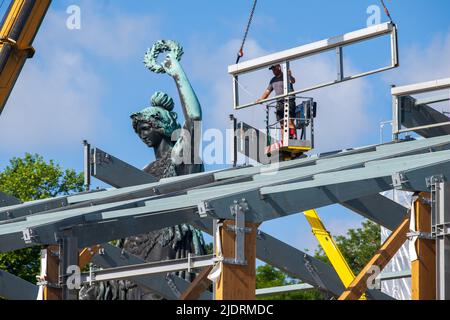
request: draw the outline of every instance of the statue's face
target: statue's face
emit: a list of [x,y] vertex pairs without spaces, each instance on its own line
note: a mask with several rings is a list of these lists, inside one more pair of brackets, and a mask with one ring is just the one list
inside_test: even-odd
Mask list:
[[151,148],[153,147],[157,147],[161,142],[163,138],[163,133],[162,133],[160,128],[157,128],[153,126],[151,122],[143,121],[142,121],[137,124],[136,128],[136,132],[139,136],[142,141],[149,147]]
[[143,142],[148,146],[152,148],[156,148],[159,146],[163,139],[170,139],[173,132],[180,127],[176,120],[177,117],[175,113],[172,113],[160,107],[150,107],[132,115],[133,128]]

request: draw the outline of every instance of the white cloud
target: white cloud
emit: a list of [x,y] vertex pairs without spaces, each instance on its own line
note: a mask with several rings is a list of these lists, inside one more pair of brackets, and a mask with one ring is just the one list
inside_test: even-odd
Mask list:
[[133,57],[141,50],[140,45],[157,36],[157,28],[149,16],[136,16],[125,14],[109,7],[100,7],[92,1],[82,1],[80,6],[82,19],[81,30],[70,30],[66,28],[66,20],[68,16],[65,11],[50,10],[35,41],[35,45],[37,52],[35,58],[27,62],[5,109],[0,119],[0,143],[4,152],[13,153],[27,151],[38,152],[63,148],[73,143],[80,144],[82,139],[89,136],[99,136],[103,130],[109,126],[106,110],[102,110],[101,100],[108,92],[105,86],[106,76],[97,71],[96,62],[102,59],[111,64],[112,68],[126,67],[126,58]]
[[400,67],[396,70],[383,78],[390,84],[405,85],[420,82],[450,77],[450,32],[443,34],[437,34],[432,38],[427,46],[413,45],[400,50]]

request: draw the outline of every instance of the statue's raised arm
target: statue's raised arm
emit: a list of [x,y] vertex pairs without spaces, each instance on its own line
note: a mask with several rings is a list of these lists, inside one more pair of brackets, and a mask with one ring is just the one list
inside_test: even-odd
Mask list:
[[[146,54],[144,62],[151,71],[158,73],[166,73],[172,77],[175,81],[179,94],[186,123],[184,127],[190,131],[194,121],[202,121],[202,113],[200,103],[184,70],[179,61],[180,61],[183,51],[182,47],[176,42],[169,40],[160,40],[154,44],[152,48]],[[166,58],[162,64],[158,64],[157,61],[158,56],[164,52],[168,52]]]

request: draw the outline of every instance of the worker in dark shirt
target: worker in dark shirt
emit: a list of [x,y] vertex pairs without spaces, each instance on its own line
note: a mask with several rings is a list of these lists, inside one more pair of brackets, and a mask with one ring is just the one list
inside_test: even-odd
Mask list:
[[[272,92],[275,92],[276,96],[280,96],[284,95],[284,76],[280,65],[278,64],[270,67],[269,69],[273,72],[274,76],[271,80],[268,87],[264,92],[260,99],[256,100],[259,102],[268,98]],[[289,135],[291,139],[296,139],[296,130],[294,122],[295,116],[295,98],[290,96],[289,101],[289,115],[290,119],[289,126]],[[277,121],[279,121],[281,125],[282,133],[284,130],[284,122],[282,121],[284,118],[284,109],[285,99],[277,99],[276,111]],[[296,83],[296,79],[292,75],[291,71],[289,69],[289,93],[294,91],[293,85]]]

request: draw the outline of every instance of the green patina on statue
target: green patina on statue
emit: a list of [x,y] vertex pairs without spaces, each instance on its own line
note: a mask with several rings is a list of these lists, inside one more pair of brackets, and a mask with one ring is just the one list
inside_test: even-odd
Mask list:
[[[155,160],[143,169],[159,179],[205,171],[203,165],[199,160],[197,147],[200,133],[194,131],[202,129],[199,124],[202,119],[201,107],[197,97],[180,63],[183,52],[182,47],[172,40],[162,40],[155,43],[153,47],[146,52],[144,63],[147,68],[156,73],[164,73],[170,75],[175,81],[179,94],[185,120],[182,127],[178,122],[178,117],[174,110],[175,103],[171,97],[162,92],[156,92],[151,98],[151,106],[131,115],[133,128],[143,142],[155,151]],[[202,233],[188,224],[184,224],[127,238],[121,241],[120,245],[125,251],[138,256],[149,262],[162,260],[186,258],[190,252],[199,256],[205,254],[205,245]],[[162,298],[147,289],[141,288],[131,281],[110,281],[95,286],[85,287],[80,291],[80,299],[123,300],[131,300],[158,299]],[[195,275],[185,272],[176,274],[191,282]],[[157,62],[158,56],[167,51],[167,56],[162,65]]]

